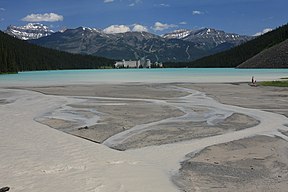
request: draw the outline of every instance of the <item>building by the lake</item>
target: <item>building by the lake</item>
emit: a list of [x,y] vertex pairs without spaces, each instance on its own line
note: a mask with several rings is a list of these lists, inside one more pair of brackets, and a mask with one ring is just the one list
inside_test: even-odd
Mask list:
[[151,68],[151,63],[150,59],[146,59],[146,60],[143,59],[134,61],[130,60],[131,61],[125,61],[124,59],[121,61],[117,61],[115,64],[115,68]]

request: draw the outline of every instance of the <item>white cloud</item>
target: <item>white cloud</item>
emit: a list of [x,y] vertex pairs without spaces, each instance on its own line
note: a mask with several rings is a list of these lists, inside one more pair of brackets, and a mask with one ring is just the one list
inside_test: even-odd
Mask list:
[[170,7],[170,5],[169,4],[165,4],[163,3],[159,5],[162,7]]
[[148,32],[148,28],[145,26],[138,24],[134,24],[133,27],[132,31],[141,32]]
[[52,22],[63,21],[64,17],[61,15],[59,15],[55,13],[47,13],[43,14],[32,14],[28,15],[20,20],[23,20],[21,21],[34,22],[44,22],[42,21],[48,22]]
[[197,10],[195,10],[191,13],[194,15],[200,15],[205,13]]
[[170,5],[168,4],[161,3],[163,4],[154,4],[154,7],[170,7]]
[[148,28],[145,26],[138,24],[134,24],[132,25],[128,25],[130,26],[124,25],[112,25],[104,29],[103,31],[108,34],[122,33],[131,32],[129,31],[142,32],[148,32]]
[[253,35],[254,36],[259,36],[264,34],[273,30],[274,29],[268,28],[265,29],[264,28],[262,32],[259,32]]
[[114,0],[104,0],[104,3],[109,3],[114,2]]
[[127,6],[133,7],[142,2],[142,0],[132,0],[134,1]]
[[171,28],[179,27],[177,25],[171,24],[167,24],[159,22],[155,22],[154,26],[151,28],[155,31],[161,31]]
[[124,25],[112,25],[108,27],[103,30],[105,33],[110,34],[119,33],[123,33],[131,31],[131,30],[128,26]]
[[185,21],[183,21],[178,24],[182,25],[187,25],[187,22]]

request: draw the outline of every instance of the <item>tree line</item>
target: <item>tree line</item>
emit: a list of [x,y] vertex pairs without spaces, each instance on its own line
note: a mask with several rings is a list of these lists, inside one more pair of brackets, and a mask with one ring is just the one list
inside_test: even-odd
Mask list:
[[16,73],[20,71],[45,70],[77,69],[89,69],[108,68],[112,68],[114,64],[114,60],[109,59],[101,57],[91,56],[87,55],[73,54],[55,50],[41,47],[34,45],[28,43],[10,36],[0,31],[0,73]]

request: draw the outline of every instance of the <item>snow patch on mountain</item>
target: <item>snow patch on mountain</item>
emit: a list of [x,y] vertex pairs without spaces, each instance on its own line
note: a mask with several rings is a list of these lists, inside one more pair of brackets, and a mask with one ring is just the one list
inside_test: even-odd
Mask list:
[[251,39],[251,37],[232,33],[227,33],[223,31],[210,28],[204,28],[202,29],[193,30],[189,30],[183,29],[174,31],[170,33],[164,34],[163,37],[167,39],[179,39],[196,43],[199,43],[203,45],[211,44],[212,43],[216,45],[216,46],[225,43],[231,43],[235,45],[238,45]]
[[42,37],[51,35],[54,31],[50,29],[49,28],[48,26],[38,23],[28,23],[27,25],[23,26],[15,26],[11,25],[7,27],[7,28],[4,32],[10,35],[22,40],[26,40],[37,39]]
[[170,33],[168,33],[162,36],[165,38],[170,39],[182,39],[186,37],[190,34],[191,31],[189,30],[183,29],[179,29],[181,30],[176,30]]

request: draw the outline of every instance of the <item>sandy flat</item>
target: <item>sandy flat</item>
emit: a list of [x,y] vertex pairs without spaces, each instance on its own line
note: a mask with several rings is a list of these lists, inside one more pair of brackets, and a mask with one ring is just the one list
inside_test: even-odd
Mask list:
[[183,84],[180,86],[196,89],[200,91],[205,92],[208,96],[213,98],[222,103],[227,104],[250,108],[258,109],[277,113],[282,114],[288,117],[288,89],[284,87],[262,87],[264,86],[252,87],[247,84],[249,83],[235,83],[217,84],[219,83],[211,84],[207,84],[203,83],[204,84]]
[[[172,84],[142,84],[57,86],[24,88],[31,91],[0,89],[1,106],[0,155],[1,185],[10,186],[13,191],[120,191],[158,191],[260,191],[284,191],[287,186],[287,143],[288,119],[284,115],[288,115],[287,88],[251,87],[244,83],[224,84]],[[103,144],[97,144],[74,136],[75,135]]]
[[76,96],[90,96],[105,97],[124,98],[145,98],[147,99],[175,98],[187,95],[187,93],[182,91],[176,90],[171,89],[171,84],[143,84],[140,83],[136,84],[119,84],[113,85],[114,84],[81,85],[76,85],[58,86],[32,87],[26,89],[33,90],[47,94],[55,95]]
[[288,170],[288,152],[287,141],[277,138],[273,138],[265,136],[258,136],[209,147],[185,161],[182,162],[180,171],[178,175],[174,177],[174,181],[182,190],[187,192],[198,191],[213,191],[218,192],[241,191],[268,191],[283,192],[287,190]]
[[119,133],[124,132],[132,128],[137,129],[142,126],[143,130],[136,134],[125,136],[125,141],[118,144],[111,145],[114,149],[123,150],[142,147],[172,143],[222,134],[226,132],[236,131],[254,126],[258,124],[258,120],[243,114],[239,114],[228,111],[224,112],[216,108],[210,108],[192,105],[185,97],[189,95],[189,90],[182,89],[176,85],[163,84],[143,85],[132,85],[110,85],[78,86],[34,88],[32,90],[47,94],[68,95],[70,96],[75,95],[84,100],[83,102],[76,104],[71,104],[68,106],[76,109],[78,114],[83,113],[78,110],[93,110],[97,111],[100,118],[95,125],[89,126],[81,126],[73,121],[65,121],[53,118],[43,119],[39,121],[54,128],[94,141],[98,143],[102,143],[109,138]]
[[250,117],[246,116],[242,114],[234,114],[229,117],[216,125],[209,125],[205,122],[201,122],[197,123],[191,121],[185,122],[165,123],[153,126],[153,130],[147,130],[127,139],[122,143],[112,147],[119,150],[125,150],[133,148],[140,148],[148,146],[159,145],[167,144],[196,139],[219,135],[223,134],[228,132],[235,131],[247,128],[257,125],[258,121]]
[[126,101],[126,105],[109,105],[95,106],[95,110],[99,111],[102,114],[100,119],[96,125],[91,126],[87,129],[76,129],[70,132],[69,133],[90,139],[94,141],[102,143],[104,141],[108,138],[116,134],[126,130],[130,129],[136,125],[149,123],[169,118],[183,115],[184,113],[178,109],[170,106],[162,105],[155,105],[154,103],[140,102],[132,102]]
[[140,191],[144,192],[149,191],[167,191],[176,192],[177,188],[171,183],[166,172],[161,169],[158,169],[156,165],[142,161],[140,157],[133,155],[118,152],[107,147],[67,134],[34,121],[33,119],[40,114],[44,114],[70,102],[67,98],[61,97],[47,96],[34,92],[18,90],[8,90],[15,102],[1,106],[0,115],[1,115],[0,140],[0,169],[1,187],[9,186],[11,191],[27,192],[36,191],[49,192],[53,191],[57,192],[70,191],[86,191],[90,192],[101,191],[109,192],[110,191]]

